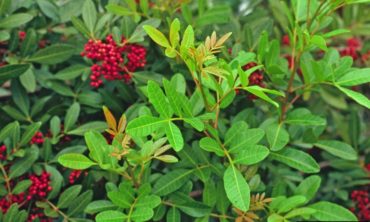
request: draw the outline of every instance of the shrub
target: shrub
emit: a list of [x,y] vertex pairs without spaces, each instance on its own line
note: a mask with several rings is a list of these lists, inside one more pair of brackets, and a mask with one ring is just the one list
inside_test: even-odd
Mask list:
[[0,51],[2,58],[0,70],[1,95],[0,142],[0,221],[82,221],[112,222],[125,221],[267,221],[271,222],[312,220],[321,221],[345,221],[370,220],[369,203],[369,136],[368,123],[370,69],[366,68],[369,64],[369,38],[366,0],[321,1],[317,0],[272,1],[138,0],[78,0],[56,1],[39,0],[21,1],[0,0]]

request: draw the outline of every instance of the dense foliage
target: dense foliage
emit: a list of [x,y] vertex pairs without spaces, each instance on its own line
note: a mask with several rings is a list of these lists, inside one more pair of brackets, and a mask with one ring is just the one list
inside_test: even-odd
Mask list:
[[369,193],[370,160],[369,101],[370,63],[370,0],[294,0],[290,1],[268,0],[0,0],[0,217],[3,222],[46,221],[80,222],[85,221],[110,222],[135,221],[264,221],[275,222],[298,221],[343,221],[370,220]]

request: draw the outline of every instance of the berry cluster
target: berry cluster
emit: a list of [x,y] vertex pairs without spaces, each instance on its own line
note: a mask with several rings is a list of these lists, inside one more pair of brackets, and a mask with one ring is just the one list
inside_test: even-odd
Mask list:
[[347,40],[347,44],[345,48],[339,50],[340,55],[343,56],[350,56],[354,59],[352,60],[357,60],[359,57],[359,52],[358,52],[361,47],[361,43],[359,39],[355,38],[350,38]]
[[30,142],[30,144],[36,144],[40,145],[44,143],[44,138],[42,132],[38,131],[40,132],[36,132],[34,136],[32,138]]
[[31,186],[29,188],[28,193],[27,200],[38,199],[42,199],[46,197],[48,193],[52,190],[52,187],[50,185],[50,175],[48,172],[44,172],[39,176],[35,175],[31,175],[29,178],[32,182]]
[[[90,59],[94,61],[95,64],[91,66],[92,75],[90,77],[91,82],[90,83],[91,86],[97,88],[103,84],[102,77],[108,81],[124,79],[126,82],[130,80],[132,75],[131,73],[140,68],[144,67],[146,63],[146,49],[140,45],[134,44],[126,44],[126,39],[123,37],[121,41],[121,44],[117,45],[113,39],[112,35],[108,35],[104,42],[100,40],[90,40],[84,45],[84,50],[80,55]],[[126,62],[124,56],[126,56],[127,60]]]
[[7,211],[13,203],[16,203],[21,204],[25,199],[25,194],[23,193],[21,193],[16,195],[14,194],[10,194],[6,196],[1,199],[0,200],[0,210],[4,213],[8,212]]
[[369,192],[364,190],[354,190],[353,192],[352,190],[351,197],[352,201],[356,204],[356,209],[351,209],[354,213],[357,209],[357,216],[359,220],[368,221],[370,220],[370,207],[369,196]]
[[82,171],[80,170],[74,170],[70,173],[69,178],[69,182],[70,184],[74,184],[79,178],[81,175]]
[[7,147],[5,145],[1,145],[0,148],[0,162],[2,160],[6,160],[7,156]]
[[[260,70],[255,70],[249,77],[249,85],[257,85],[263,88],[265,87],[265,84],[263,82],[264,77],[262,71]],[[252,68],[258,65],[252,61],[251,63],[249,63],[244,66],[243,65],[243,70],[247,70]],[[249,94],[248,97],[249,99],[254,100],[258,98],[254,95]]]
[[42,211],[42,209],[35,207],[33,208],[32,208],[28,217],[28,220],[26,221],[31,222],[36,221],[38,219],[39,222],[52,222],[53,220],[53,219],[46,216]]

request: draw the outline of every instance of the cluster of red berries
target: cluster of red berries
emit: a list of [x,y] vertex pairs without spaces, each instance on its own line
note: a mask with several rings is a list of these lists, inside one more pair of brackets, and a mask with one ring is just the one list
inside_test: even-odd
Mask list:
[[359,39],[355,38],[350,38],[348,39],[347,40],[347,44],[345,48],[339,50],[340,55],[343,56],[349,56],[353,58],[353,60],[357,60],[359,57],[359,50],[361,47],[361,43]]
[[364,221],[370,221],[370,211],[369,192],[364,190],[354,190],[353,192],[352,190],[351,197],[352,201],[356,204],[356,207],[351,209],[355,214],[357,210],[357,216],[359,220]]
[[15,203],[19,204],[19,205],[23,203],[25,199],[25,193],[21,193],[16,195],[14,194],[10,194],[6,196],[1,199],[0,200],[0,210],[4,213],[8,212],[7,211],[13,203]]
[[1,145],[0,148],[0,162],[2,160],[6,160],[7,156],[7,147],[5,145]]
[[[91,86],[97,88],[103,84],[102,77],[108,81],[124,79],[126,82],[130,80],[132,75],[131,73],[140,68],[144,67],[146,63],[146,49],[142,46],[135,44],[127,44],[126,40],[123,36],[120,44],[118,45],[113,39],[112,35],[108,35],[104,42],[100,40],[90,40],[84,45],[84,50],[80,55],[90,59],[94,61],[95,64],[91,66],[92,73],[90,77],[91,82],[90,83]],[[126,56],[127,60],[125,63],[124,56]]]
[[35,144],[40,145],[44,143],[44,138],[42,132],[38,131],[40,132],[36,132],[34,136],[32,138],[30,142],[30,144]]
[[35,175],[31,175],[29,178],[32,182],[31,186],[29,188],[28,193],[27,200],[38,199],[42,199],[46,197],[48,193],[52,190],[52,187],[50,185],[50,173],[46,172],[44,172],[39,176]]
[[[250,75],[248,79],[249,79],[249,85],[257,85],[263,88],[265,87],[265,84],[263,82],[264,77],[262,71],[260,70],[256,70]],[[254,62],[250,62],[252,63],[249,63],[244,66],[243,65],[243,70],[247,70],[252,68],[258,65]],[[252,100],[254,100],[258,98],[254,95],[251,94],[247,97]]]
[[35,207],[33,208],[32,208],[27,220],[28,222],[32,222],[36,220],[38,220],[40,222],[51,222],[54,220],[51,218],[46,216],[42,211],[42,209]]
[[81,170],[74,170],[70,173],[69,178],[69,182],[70,184],[74,184],[80,177],[82,172]]

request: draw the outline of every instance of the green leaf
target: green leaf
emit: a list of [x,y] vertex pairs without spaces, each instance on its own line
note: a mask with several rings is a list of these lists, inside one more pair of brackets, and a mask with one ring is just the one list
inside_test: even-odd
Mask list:
[[194,42],[195,40],[193,27],[190,25],[188,25],[183,35],[183,38],[181,42],[181,55],[183,56],[187,56],[189,48],[193,47],[194,46]]
[[32,138],[39,129],[41,125],[41,122],[35,122],[37,123],[33,123],[26,128],[24,133],[23,134],[21,138],[20,145],[21,146],[23,146],[27,144]]
[[361,69],[357,69],[349,72],[339,78],[335,83],[341,86],[354,86],[364,84],[370,82],[370,68],[365,68]]
[[217,155],[221,157],[223,157],[225,155],[223,150],[221,146],[217,143],[217,141],[209,137],[204,137],[206,138],[202,138],[199,142],[199,146],[203,149],[209,152],[213,152]]
[[145,207],[141,208],[135,208],[135,209],[132,214],[127,218],[131,219],[128,221],[147,221],[151,219],[154,215],[154,211],[150,208]]
[[117,206],[121,208],[130,208],[132,203],[134,202],[134,198],[132,194],[130,193],[125,192],[121,192],[117,190],[118,191],[112,191],[108,192],[107,196],[108,196],[111,201]]
[[267,126],[265,129],[267,139],[270,145],[270,149],[273,151],[278,151],[282,149],[288,144],[289,140],[289,136],[288,132],[284,129],[283,124],[275,124],[275,123]]
[[9,16],[0,20],[0,28],[7,29],[15,28],[27,23],[33,19],[33,16],[29,14],[25,13],[17,13]]
[[25,191],[32,185],[32,181],[27,179],[25,180],[23,180],[17,183],[16,185],[12,190],[12,194],[19,194]]
[[25,73],[31,66],[30,64],[16,64],[14,65],[8,65],[0,67],[0,81],[3,81],[8,80],[12,78],[15,78]]
[[158,28],[162,20],[154,18],[150,18],[150,19],[144,21],[137,26],[134,31],[131,35],[129,39],[127,40],[129,43],[133,43],[140,42],[144,41],[144,38],[147,34],[144,29],[143,26],[148,25],[155,28]]
[[94,33],[94,30],[97,18],[97,13],[94,2],[91,0],[85,0],[82,10],[82,16],[85,23],[90,32],[90,33]]
[[93,121],[82,125],[74,129],[67,132],[65,133],[69,135],[74,135],[83,136],[86,132],[91,131],[103,132],[106,128],[107,130],[107,123],[102,121]]
[[276,107],[278,108],[279,106],[280,105],[265,94],[263,88],[259,86],[255,85],[252,86],[250,86],[243,88],[245,90],[262,99],[270,103]]
[[95,219],[96,219],[96,222],[121,222],[126,220],[128,216],[123,213],[118,211],[108,210],[110,211],[105,211],[98,214]]
[[223,177],[224,183],[224,187],[228,198],[233,205],[237,208],[245,212],[249,209],[250,199],[250,190],[248,185],[245,179],[241,173],[234,167],[236,166],[230,165],[226,170]]
[[144,29],[151,39],[159,45],[166,48],[170,48],[171,46],[168,40],[162,32],[161,32],[157,29],[151,26],[145,25],[143,27]]
[[157,180],[153,188],[154,189],[154,193],[160,196],[164,196],[173,192],[177,190],[181,187],[188,181],[190,177],[193,172],[193,170],[180,169],[176,169],[164,175]]
[[280,214],[283,213],[285,213],[299,206],[304,204],[306,201],[306,200],[305,196],[297,195],[296,196],[290,197],[286,199],[286,200],[281,203],[280,204],[277,212]]
[[29,58],[28,57],[27,61],[33,62],[50,65],[60,63],[65,61],[68,59],[75,53],[76,49],[75,47],[70,45],[64,44],[56,44],[43,49],[42,49],[38,51],[33,55]]
[[298,208],[294,209],[285,215],[284,218],[288,219],[296,217],[306,217],[311,215],[317,212],[315,211],[317,210],[315,210],[311,208],[305,207],[301,207],[303,208]]
[[273,214],[272,214],[268,217],[267,221],[270,222],[285,222],[284,219],[284,217],[279,215],[275,213]]
[[335,30],[334,30],[324,34],[323,36],[326,38],[331,38],[331,37],[347,33],[350,33],[351,31],[347,29],[337,29]]
[[310,39],[310,43],[325,51],[329,50],[328,49],[327,47],[325,38],[319,35],[315,35]]
[[298,108],[300,109],[295,109],[295,110],[289,113],[285,121],[285,123],[295,125],[299,125],[318,126],[322,126],[326,125],[326,121],[325,119],[315,115],[312,115],[307,109],[303,108]]
[[245,147],[241,152],[240,152],[235,155],[234,159],[234,163],[240,164],[251,165],[255,164],[262,161],[263,160],[269,155],[269,149],[264,146],[260,145],[253,145]]
[[0,142],[2,142],[7,138],[11,136],[11,134],[15,129],[15,128],[19,127],[19,123],[16,121],[11,123],[10,123],[3,127],[2,128],[0,132]]
[[173,20],[170,27],[170,41],[173,48],[175,48],[179,45],[180,37],[179,33],[181,25],[179,20],[177,18]]
[[370,100],[364,95],[358,92],[356,92],[352,90],[338,86],[337,84],[336,86],[337,88],[352,99],[361,105],[367,108],[368,109],[370,109]]
[[104,151],[104,147],[107,143],[105,138],[99,133],[94,131],[90,131],[86,133],[85,132],[84,138],[90,152],[90,157],[94,160],[101,164],[103,163],[104,155],[105,155]]
[[107,10],[107,11],[113,14],[121,16],[127,16],[134,15],[137,13],[129,9],[119,5],[113,4],[109,4],[105,7]]
[[177,157],[170,155],[162,155],[160,156],[156,156],[155,159],[157,159],[163,162],[168,163],[174,163],[178,162],[178,161]]
[[164,120],[157,117],[147,116],[142,116],[133,120],[127,125],[127,129],[126,129],[129,134],[133,136],[139,136],[137,137],[143,136],[147,136],[154,132],[156,130],[162,127],[165,127],[168,120]]
[[79,103],[76,102],[72,104],[72,105],[67,111],[64,121],[64,132],[68,132],[74,125],[76,123],[80,113],[80,107]]
[[180,130],[175,124],[170,121],[169,121],[165,128],[166,137],[167,137],[169,142],[176,152],[178,152],[183,149],[184,144],[184,140],[182,136],[182,134]]
[[26,38],[24,40],[21,45],[21,52],[22,56],[25,56],[29,54],[37,47],[37,37],[36,33],[34,29],[29,29],[26,34]]
[[64,208],[68,208],[70,205],[75,199],[78,196],[82,189],[82,186],[80,185],[73,185],[65,190],[60,196],[57,205],[57,207],[62,209]]
[[292,148],[286,148],[281,151],[277,152],[271,152],[270,155],[271,158],[287,165],[291,167],[306,173],[316,173],[320,171],[320,167],[316,161],[308,154],[302,151],[297,150]]
[[62,155],[58,158],[58,162],[65,167],[77,170],[81,170],[86,169],[92,166],[96,165],[98,164],[92,161],[84,155],[80,154],[67,153]]
[[59,9],[54,3],[54,2],[46,0],[38,0],[36,1],[40,8],[43,13],[48,17],[54,20],[55,21],[59,21]]
[[25,156],[21,158],[14,162],[14,163],[10,168],[8,177],[10,178],[8,179],[13,179],[22,175],[29,170],[37,159],[38,159],[39,151],[37,148],[31,148],[26,151]]
[[245,148],[246,147],[256,144],[264,137],[265,133],[262,129],[255,128],[257,129],[248,129],[239,133],[238,136],[234,137],[234,138],[231,142],[230,146],[229,147],[229,152],[232,153],[236,153]]
[[61,80],[68,80],[77,78],[77,77],[82,75],[85,72],[89,70],[89,67],[80,64],[76,64],[76,65],[69,66],[69,67],[59,71],[59,72],[54,75],[54,78]]
[[173,207],[169,209],[166,216],[166,221],[169,222],[181,222],[181,216],[180,212],[177,208]]
[[67,215],[72,216],[78,215],[78,214],[83,212],[87,205],[91,202],[93,197],[93,193],[92,190],[87,190],[87,191],[81,194],[81,195],[74,199],[74,200],[70,206],[69,207],[67,213]]
[[25,73],[21,75],[19,79],[22,85],[27,91],[32,93],[36,91],[36,79],[34,73],[32,69],[28,69]]
[[147,89],[149,101],[151,102],[155,109],[160,115],[162,117],[169,118],[173,115],[173,111],[167,99],[159,85],[155,82],[150,80],[151,81],[148,81]]
[[112,210],[116,208],[116,205],[115,205],[111,202],[107,200],[98,200],[90,203],[89,204],[85,209],[84,212],[88,213],[89,214],[96,214],[100,212],[108,210]]
[[295,190],[294,194],[297,195],[302,195],[306,197],[306,202],[310,201],[313,197],[314,198],[319,188],[321,183],[321,180],[320,176],[314,175],[313,175],[304,179]]
[[84,35],[86,36],[84,37],[90,38],[91,36],[90,37],[90,32],[89,30],[83,22],[79,18],[72,16],[71,19],[73,25],[78,31]]
[[312,217],[320,221],[357,221],[357,220],[356,216],[347,209],[343,207],[333,203],[325,201],[320,201],[320,202],[313,204],[308,207],[316,210],[315,214],[311,215],[314,216]]
[[314,144],[314,145],[319,148],[324,150],[335,156],[339,157],[346,160],[356,160],[357,158],[357,152],[349,145],[345,143],[339,141],[333,140],[321,140]]
[[194,117],[195,118],[184,118],[184,122],[188,123],[189,124],[198,131],[200,132],[204,130],[205,126],[203,122],[198,118]]

